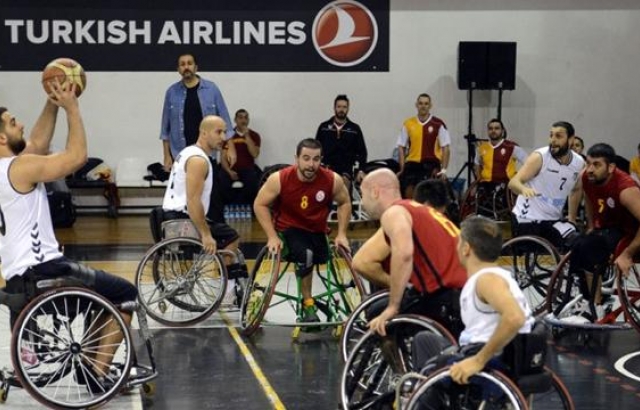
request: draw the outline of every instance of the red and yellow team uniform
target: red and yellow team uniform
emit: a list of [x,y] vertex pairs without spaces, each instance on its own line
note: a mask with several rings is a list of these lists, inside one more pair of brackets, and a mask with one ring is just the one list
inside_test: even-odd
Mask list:
[[443,141],[442,146],[439,137],[440,133],[448,135],[445,123],[439,118],[431,115],[425,123],[421,123],[417,117],[413,117],[405,121],[403,125],[406,132],[409,145],[409,151],[406,158],[406,162],[415,162],[420,163],[426,161],[442,161],[442,147],[449,144],[448,140]]
[[492,182],[499,183],[508,182],[516,173],[516,168],[517,158],[514,152],[518,145],[512,141],[508,140],[504,140],[495,147],[488,141],[482,142],[478,147],[478,164],[481,168],[479,179],[480,182]]
[[589,182],[585,172],[582,177],[583,188],[586,196],[592,208],[594,229],[600,229],[615,228],[621,230],[624,237],[633,237],[636,233],[638,229],[638,221],[620,201],[620,194],[625,189],[638,186],[630,176],[622,171],[616,168],[609,181],[603,185],[597,185]]
[[317,233],[328,233],[327,219],[333,199],[334,172],[323,168],[319,168],[315,179],[311,182],[300,181],[297,175],[297,167],[293,165],[279,171],[280,183],[280,193],[273,206],[273,213],[275,229],[280,232],[290,228],[297,228],[305,231]]
[[413,271],[410,282],[419,292],[424,293],[426,288],[426,293],[433,293],[443,288],[461,289],[465,284],[467,277],[466,271],[460,263],[456,251],[458,242],[459,230],[447,217],[430,207],[411,200],[400,200],[393,203],[407,209],[411,215],[413,222],[412,233],[414,241]]

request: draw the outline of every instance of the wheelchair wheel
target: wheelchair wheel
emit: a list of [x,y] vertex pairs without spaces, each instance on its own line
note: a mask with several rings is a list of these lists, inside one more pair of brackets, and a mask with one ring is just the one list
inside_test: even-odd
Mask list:
[[285,168],[289,166],[289,164],[276,164],[269,166],[265,167],[263,172],[260,178],[258,186],[260,187],[264,184],[271,174],[272,174]]
[[617,275],[617,284],[620,301],[625,313],[626,320],[640,333],[640,274],[634,265],[629,272],[629,276],[625,278],[620,274]]
[[551,379],[550,388],[545,392],[539,392],[528,394],[525,387],[524,389],[522,385],[520,387],[521,391],[526,398],[530,409],[561,410],[574,410],[575,408],[573,401],[566,387],[559,377],[552,371],[545,367],[545,370]]
[[351,256],[347,250],[342,247],[332,247],[331,252],[332,257],[331,262],[331,268],[339,292],[331,297],[335,306],[335,310],[342,320],[351,314],[361,302],[366,293],[361,278],[351,269]]
[[471,409],[485,409],[524,410],[528,409],[527,402],[515,384],[501,373],[493,370],[483,371],[471,377],[467,385],[460,385],[453,382],[450,377],[450,366],[441,369],[428,376],[428,378],[420,384],[410,397],[405,409],[410,410],[452,409],[456,410]]
[[534,236],[519,236],[504,243],[499,261],[501,267],[511,272],[525,296],[535,316],[540,315],[546,311],[547,290],[551,276],[560,262],[560,256],[554,246],[545,239]]
[[341,379],[341,404],[343,409],[356,409],[375,408],[376,405],[392,403],[395,392],[395,385],[401,375],[413,369],[412,362],[411,347],[413,338],[418,332],[426,330],[432,332],[437,329],[436,333],[448,339],[453,344],[457,343],[446,329],[434,321],[424,317],[415,315],[401,315],[394,318],[387,323],[387,336],[383,337],[373,332],[366,333],[356,344],[345,365]]
[[[118,310],[108,301],[101,296],[87,289],[73,288],[59,288],[45,293],[31,301],[22,311],[15,324],[11,342],[11,356],[16,376],[23,387],[37,400],[47,407],[76,409],[93,407],[105,403],[121,390],[128,377],[134,353],[130,332]],[[118,333],[123,336],[123,340],[111,351],[98,352],[98,344],[104,340],[108,346],[113,346],[112,335]],[[103,369],[99,370],[94,367],[102,365]],[[108,334],[102,336],[103,329]]]
[[577,279],[569,274],[569,262],[571,253],[567,253],[561,260],[551,277],[548,288],[548,292],[545,304],[545,311],[552,314],[558,319],[572,314],[571,305],[582,297]]
[[477,214],[477,205],[476,194],[478,185],[478,181],[474,181],[465,192],[462,197],[460,209],[460,219],[461,221],[472,215]]
[[254,268],[250,274],[241,305],[241,320],[242,334],[246,336],[251,336],[260,326],[260,324],[268,308],[277,283],[280,264],[280,253],[275,254],[271,254],[266,245],[257,256]]
[[148,250],[137,268],[136,283],[139,293],[139,299],[152,319],[169,326],[185,326],[200,322],[216,311],[222,301],[227,285],[226,269],[219,256],[205,253],[202,248],[201,242],[192,238],[178,237],[161,241]]
[[352,350],[357,343],[368,331],[366,313],[371,306],[375,304],[386,304],[388,300],[389,290],[382,290],[366,297],[363,302],[354,309],[345,322],[343,331],[340,342],[340,350],[343,361],[346,362]]

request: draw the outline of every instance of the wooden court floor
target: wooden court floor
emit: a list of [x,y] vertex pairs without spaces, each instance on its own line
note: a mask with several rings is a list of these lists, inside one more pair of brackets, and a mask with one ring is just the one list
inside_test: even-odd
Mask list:
[[[290,409],[332,410],[338,408],[339,379],[342,369],[338,345],[329,331],[313,334],[303,334],[296,343],[290,338],[291,328],[265,327],[253,338],[242,338],[237,331],[237,311],[215,315],[197,327],[174,329],[151,323],[160,374],[155,395],[147,398],[135,393],[104,406],[109,409],[245,409],[249,410]],[[640,409],[640,336],[633,331],[591,332],[585,342],[584,335],[568,333],[556,341],[549,338],[548,363],[563,379],[574,399],[577,409]],[[87,264],[132,279],[138,262],[152,242],[147,218],[143,216],[124,216],[114,219],[98,216],[80,216],[72,228],[58,230],[57,235],[67,256]],[[248,258],[254,257],[265,242],[265,237],[256,223],[232,223],[242,236],[242,250]],[[22,392],[13,390],[4,408],[31,409],[41,408]],[[349,233],[355,249],[374,232],[375,226],[355,226]],[[7,332],[3,332],[5,337],[0,338],[0,356],[8,357]],[[0,360],[0,365],[8,365],[7,360]]]

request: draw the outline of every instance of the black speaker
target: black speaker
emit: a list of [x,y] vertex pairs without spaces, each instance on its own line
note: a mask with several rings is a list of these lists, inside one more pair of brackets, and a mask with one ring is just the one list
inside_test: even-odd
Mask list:
[[487,42],[459,42],[458,55],[458,87],[460,90],[479,89],[487,89]]
[[502,89],[511,90],[515,89],[516,47],[516,42],[460,42],[458,50],[458,88],[462,90],[477,89],[483,90],[490,89]]
[[514,90],[516,77],[516,42],[490,42],[488,45],[488,55],[487,60],[488,64],[487,73],[488,73],[487,84],[489,89],[497,89]]

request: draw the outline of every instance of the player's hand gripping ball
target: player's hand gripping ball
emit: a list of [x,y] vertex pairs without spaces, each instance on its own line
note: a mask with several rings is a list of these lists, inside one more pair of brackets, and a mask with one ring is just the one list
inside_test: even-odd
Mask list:
[[48,63],[43,71],[42,76],[42,82],[45,92],[49,95],[51,92],[49,83],[53,82],[57,79],[61,85],[68,81],[76,84],[75,93],[76,91],[76,96],[80,96],[85,89],[87,84],[86,73],[80,64],[71,58],[58,58]]

